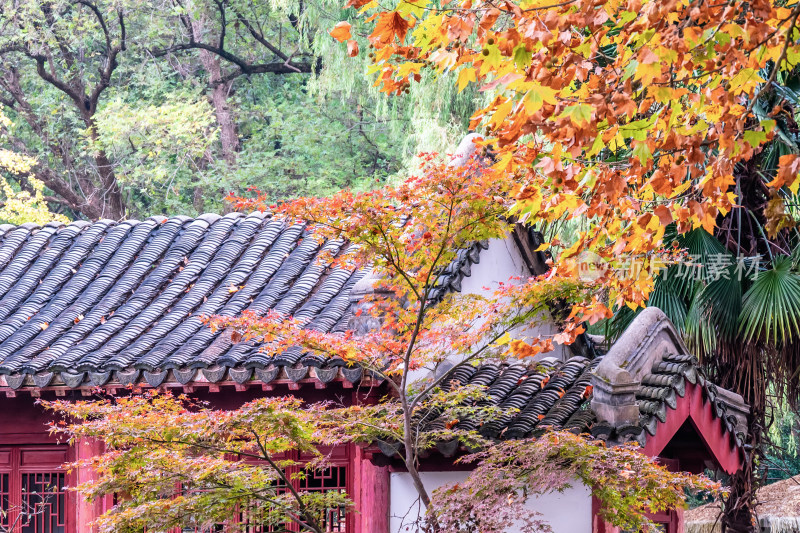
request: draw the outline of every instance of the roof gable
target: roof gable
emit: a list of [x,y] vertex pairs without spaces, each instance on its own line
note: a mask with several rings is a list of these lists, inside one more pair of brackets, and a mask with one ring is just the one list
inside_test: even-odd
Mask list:
[[[486,387],[484,402],[498,408],[500,414],[480,426],[476,420],[461,420],[456,427],[466,430],[476,430],[488,439],[500,440],[530,437],[551,429],[588,433],[611,444],[633,441],[639,442],[650,456],[662,456],[685,423],[689,424],[707,451],[707,457],[729,473],[736,471],[741,463],[748,408],[740,396],[717,387],[705,377],[695,357],[684,352],[685,348],[665,315],[656,308],[646,308],[608,352],[593,359],[574,356],[564,361],[548,358],[528,364],[501,364],[485,363],[478,367],[466,365],[456,369],[444,387],[450,387],[452,383]],[[459,442],[439,443],[439,451],[448,458],[459,451]],[[382,445],[390,456],[396,452],[395,446]],[[445,424],[440,418],[432,424]]]

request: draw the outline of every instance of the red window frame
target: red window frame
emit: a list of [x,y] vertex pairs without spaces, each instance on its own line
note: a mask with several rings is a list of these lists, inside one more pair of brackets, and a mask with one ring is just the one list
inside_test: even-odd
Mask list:
[[[63,445],[11,446],[0,447],[0,503],[7,516],[0,518],[3,526],[7,528],[13,524],[12,533],[74,533],[74,499],[65,489],[70,483],[70,477],[62,466],[70,460],[70,448],[64,444]],[[21,511],[31,512],[29,508],[42,505],[31,517],[19,516]],[[58,487],[57,491],[49,492],[52,486]],[[43,505],[36,502],[43,499],[47,502]]]

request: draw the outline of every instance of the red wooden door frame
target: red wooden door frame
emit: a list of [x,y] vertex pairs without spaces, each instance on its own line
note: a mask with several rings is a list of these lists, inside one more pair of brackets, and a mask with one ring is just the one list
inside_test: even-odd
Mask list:
[[[37,474],[55,474],[64,476],[64,486],[70,486],[72,476],[66,473],[62,466],[72,458],[71,448],[65,445],[32,445],[30,446],[8,446],[0,447],[0,475],[8,475],[8,514],[5,523],[13,525],[20,513],[23,502],[22,483],[23,476],[34,476],[34,481]],[[75,498],[65,490],[60,490],[56,496],[57,506],[59,497],[63,497],[63,524],[65,533],[74,533],[74,509]],[[12,533],[20,533],[27,523],[21,520],[15,526]],[[32,519],[38,522],[38,516]]]

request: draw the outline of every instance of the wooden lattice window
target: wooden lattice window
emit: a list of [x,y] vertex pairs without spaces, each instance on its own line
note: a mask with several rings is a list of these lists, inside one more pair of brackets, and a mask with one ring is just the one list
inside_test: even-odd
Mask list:
[[[329,454],[332,466],[320,471],[307,472],[305,476],[293,480],[293,487],[300,491],[335,491],[347,494],[352,494],[349,474],[349,454],[347,448],[323,449],[323,453]],[[333,533],[346,533],[352,530],[352,526],[348,527],[348,523],[352,520],[352,513],[347,513],[345,508],[328,509],[325,517],[323,526],[324,530]],[[246,511],[237,513],[234,519],[238,525],[246,524],[246,533],[270,533],[272,528],[258,524],[256,520],[248,517]],[[225,533],[227,529],[223,523],[206,528],[184,527],[175,533]],[[293,453],[292,459],[302,462],[309,459]],[[291,531],[299,530],[295,524],[287,524],[285,528]],[[297,467],[292,467],[287,474],[291,477],[297,471]]]
[[0,531],[12,533],[71,533],[71,514],[65,489],[67,482],[62,465],[68,461],[68,448],[64,446],[24,446],[0,448],[0,505],[2,509],[2,518],[0,518]]

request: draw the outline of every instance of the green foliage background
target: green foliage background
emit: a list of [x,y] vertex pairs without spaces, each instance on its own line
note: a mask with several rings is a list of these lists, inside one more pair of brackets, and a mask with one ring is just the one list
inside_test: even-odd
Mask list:
[[[23,109],[0,84],[0,109],[13,123],[13,135],[0,136],[0,149],[21,151],[76,183],[79,172],[94,173],[93,153],[107,153],[123,196],[126,216],[139,218],[154,215],[196,214],[200,211],[224,211],[223,197],[230,191],[241,193],[251,186],[269,193],[276,201],[299,196],[324,195],[343,188],[367,189],[417,170],[417,154],[424,151],[450,152],[466,132],[469,118],[479,102],[474,88],[457,94],[451,79],[426,78],[401,97],[385,97],[372,86],[373,77],[368,72],[370,46],[352,8],[343,10],[339,1],[275,0],[263,3],[244,0],[136,3],[123,0],[97,0],[92,3],[104,16],[113,44],[121,39],[116,16],[124,14],[127,47],[121,52],[109,84],[100,97],[89,128],[76,109],[74,101],[38,73],[32,54],[47,54],[47,68],[66,81],[81,80],[89,92],[108,51],[101,25],[85,3],[67,0],[45,3],[32,0],[0,0],[0,69],[16,69],[25,98],[43,126],[43,133],[33,130]],[[185,20],[194,21],[197,41],[215,44],[220,36],[219,6],[226,8],[225,50],[254,64],[276,61],[276,56],[251,37],[234,16],[237,12],[261,28],[264,39],[298,61],[317,66],[307,73],[259,73],[236,76],[225,96],[236,126],[239,145],[234,161],[225,155],[211,91],[214,86],[200,49],[172,49],[188,40]],[[353,21],[353,37],[361,48],[358,57],[347,57],[345,45],[334,40],[328,32],[343,16]],[[43,136],[64,147],[76,163],[73,169],[64,164]],[[82,213],[54,202],[50,208],[70,218],[87,218]],[[25,177],[6,172],[2,175],[19,189],[26,187]],[[223,74],[235,71],[235,64],[215,54]],[[62,46],[76,62],[66,61]],[[58,197],[48,188],[44,195]]]

